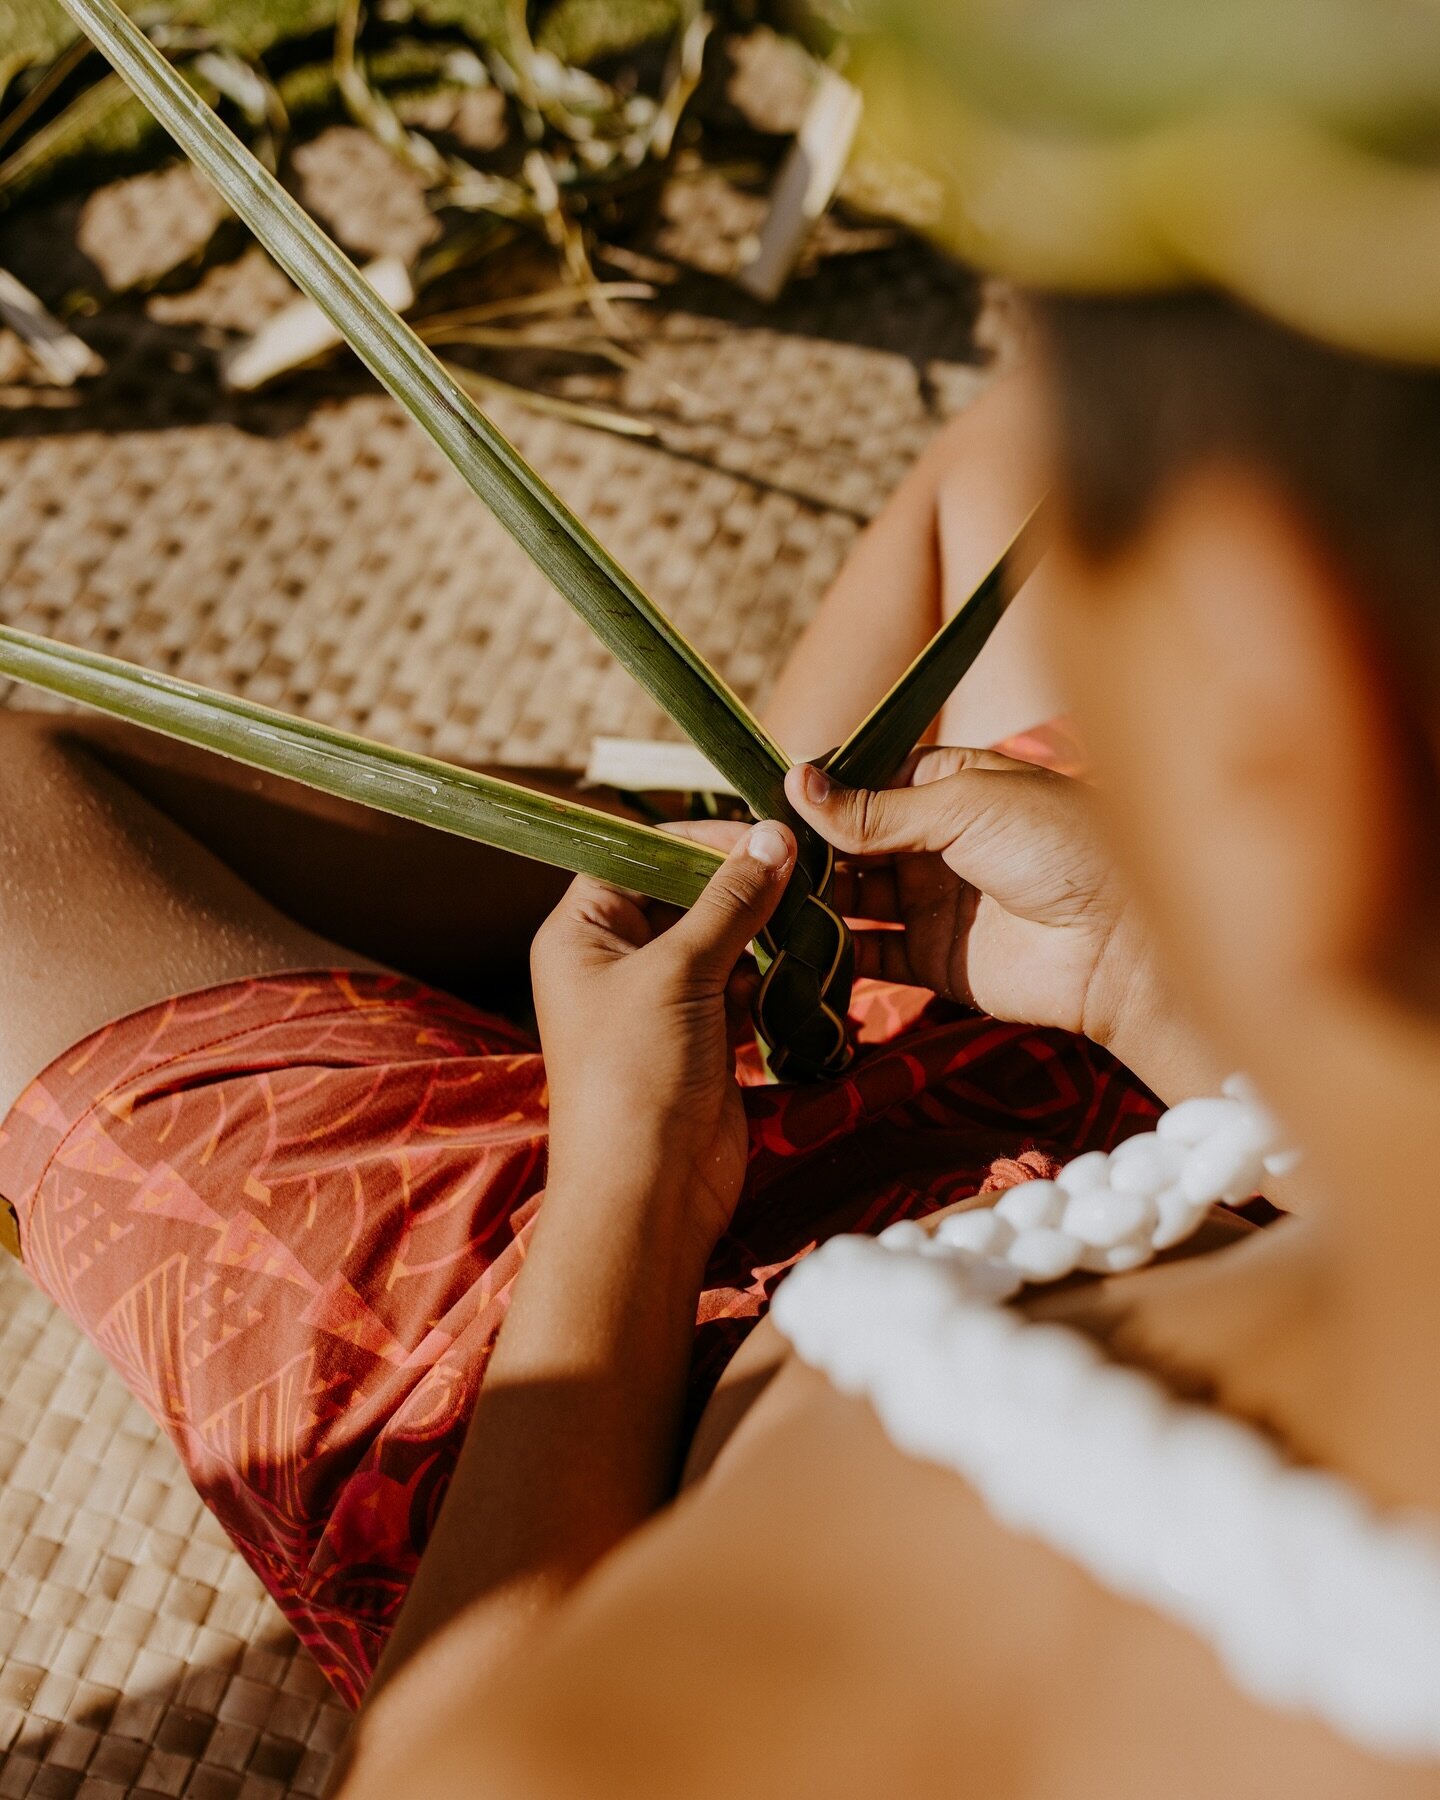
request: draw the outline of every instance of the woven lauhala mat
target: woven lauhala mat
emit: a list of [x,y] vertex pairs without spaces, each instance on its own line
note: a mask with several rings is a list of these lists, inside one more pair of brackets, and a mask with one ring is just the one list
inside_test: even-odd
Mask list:
[[[287,294],[264,260],[250,255],[188,294],[124,311],[94,333],[112,368],[78,406],[0,375],[0,617],[390,740],[456,758],[579,765],[595,733],[664,734],[666,725],[389,402],[344,369],[253,400],[224,400],[202,373],[223,329],[253,329]],[[654,269],[668,281],[659,306],[633,309],[646,371],[608,380],[572,378],[567,392],[661,422],[665,444],[628,441],[497,403],[493,412],[521,448],[747,697],[760,697],[866,518],[872,516],[946,413],[977,386],[969,284],[914,245],[826,260],[771,310],[752,307],[720,276],[759,212],[752,198],[703,183],[689,188],[656,233]],[[319,1793],[345,1720],[251,1576],[197,1504],[168,1446],[104,1365],[13,1267],[3,1266],[0,1289],[0,1799],[182,1795],[208,1800]],[[204,238],[208,214],[189,176],[178,169],[6,227],[0,253],[31,285],[54,292],[76,279],[62,251],[129,281],[175,232]],[[377,208],[369,142],[342,131],[330,141],[329,217],[343,213],[347,170],[367,195],[348,236],[357,249],[412,248],[426,221],[400,196]]]
[[319,1795],[349,1720],[250,1572],[200,1505],[169,1445],[101,1358],[7,1258],[0,1270],[0,1740],[0,1796],[93,1800],[185,1795],[201,1800]]
[[[112,366],[84,399],[0,385],[0,615],[3,619],[438,755],[520,763],[581,764],[593,735],[662,735],[670,729],[392,403],[345,367],[260,397],[224,398],[205,374],[222,327],[257,324],[286,297],[285,283],[256,253],[209,276],[199,291],[105,314],[90,333]],[[716,273],[757,218],[756,203],[717,181],[676,187],[653,266],[667,282],[657,305],[627,308],[645,368],[613,378],[566,374],[546,385],[652,423],[660,442],[623,439],[494,400],[495,420],[747,699],[762,693],[865,519],[872,517],[945,412],[974,391],[970,284],[917,246],[826,260],[774,309],[751,305]],[[96,266],[132,280],[161,219],[201,203],[189,176],[144,177],[145,207],[110,193],[0,231],[0,257],[34,285],[63,292]],[[375,146],[356,132],[332,132],[331,157],[365,162]],[[414,223],[401,217],[392,236],[413,241]],[[531,361],[514,379],[547,378]]]

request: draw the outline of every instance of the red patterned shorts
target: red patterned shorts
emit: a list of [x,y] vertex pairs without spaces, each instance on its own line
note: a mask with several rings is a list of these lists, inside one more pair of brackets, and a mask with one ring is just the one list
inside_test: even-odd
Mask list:
[[[171,1437],[198,1489],[346,1699],[361,1695],[432,1529],[541,1198],[546,1154],[546,1079],[537,1046],[512,1026],[401,978],[320,972],[239,983],[175,999],[108,1026],[68,1052],[30,1086],[0,1129],[0,1190],[15,1206],[28,1272],[88,1334]],[[1152,1119],[1155,1105],[1108,1057],[1082,1040],[966,1015],[908,991],[861,984],[861,1053],[844,1079],[809,1086],[748,1088],[751,1153],[747,1185],[732,1227],[713,1255],[697,1321],[690,1395],[692,1421],[785,1270],[826,1236],[922,1215],[1005,1179],[1003,1162],[1029,1150],[1041,1159],[1109,1145]]]

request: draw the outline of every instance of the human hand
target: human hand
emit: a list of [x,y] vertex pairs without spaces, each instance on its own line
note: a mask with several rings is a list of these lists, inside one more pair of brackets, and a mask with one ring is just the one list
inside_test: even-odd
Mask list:
[[1150,953],[1134,911],[1094,828],[1089,791],[1075,780],[987,751],[943,748],[919,752],[899,787],[873,792],[843,788],[809,765],[790,771],[786,791],[799,813],[840,852],[833,901],[846,917],[883,922],[887,928],[856,931],[857,973],[930,988],[1003,1019],[1072,1030],[1113,1048],[1155,1010],[1156,985]]
[[793,869],[796,843],[786,827],[768,822],[752,827],[710,823],[674,828],[730,853],[695,904],[684,915],[593,879],[578,878],[542,927],[531,950],[534,997],[550,1084],[550,1187],[615,1188],[615,1170],[625,1169],[624,1192],[684,1207],[702,1259],[725,1229],[739,1196],[747,1159],[746,1125],[734,1073],[733,1040],[742,1028],[758,977],[737,967],[751,941],[769,921]]

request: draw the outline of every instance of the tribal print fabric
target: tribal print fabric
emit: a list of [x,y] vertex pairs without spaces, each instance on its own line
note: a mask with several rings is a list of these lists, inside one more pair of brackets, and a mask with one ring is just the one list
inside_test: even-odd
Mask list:
[[[430,1535],[542,1196],[546,1147],[546,1078],[537,1046],[512,1026],[397,976],[324,973],[281,975],[177,998],[107,1027],[63,1056],[25,1092],[0,1131],[0,1190],[14,1203],[29,1273],[94,1341],[169,1434],[197,1487],[346,1700],[358,1701]],[[963,1014],[914,991],[863,983],[857,1001],[860,1053],[844,1079],[799,1087],[750,1086],[751,1168],[732,1229],[715,1251],[700,1307],[690,1396],[692,1425],[728,1360],[793,1262],[836,1231],[879,1231],[1148,1125],[1156,1105],[1102,1053],[1082,1040]]]

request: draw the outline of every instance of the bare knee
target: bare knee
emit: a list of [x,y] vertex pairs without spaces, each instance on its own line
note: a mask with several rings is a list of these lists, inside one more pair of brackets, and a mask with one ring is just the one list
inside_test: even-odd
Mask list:
[[80,752],[64,738],[65,718],[60,715],[0,708],[0,871],[6,878],[0,890],[0,907],[8,901],[13,907],[16,891],[8,877],[27,863],[31,851],[30,838],[47,836],[73,806],[85,778]]
[[57,742],[67,722],[64,715],[28,709],[0,706],[0,772],[13,756],[24,756],[37,745],[47,745]]
[[75,1042],[108,1021],[176,993],[283,969],[327,962],[324,943],[284,918],[164,815],[102,766],[64,716],[0,711],[0,1018],[0,1114],[31,1076]]
[[[0,921],[29,903],[44,872],[57,871],[67,859],[81,864],[124,826],[128,793],[92,759],[68,715],[0,708]],[[96,834],[87,844],[86,831]]]

